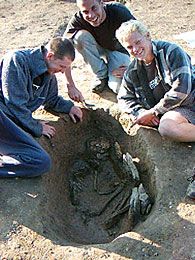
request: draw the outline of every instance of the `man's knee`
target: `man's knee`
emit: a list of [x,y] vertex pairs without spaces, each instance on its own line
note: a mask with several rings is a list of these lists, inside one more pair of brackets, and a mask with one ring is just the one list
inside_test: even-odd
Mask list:
[[164,122],[160,122],[158,129],[159,132],[162,137],[167,137],[169,134],[170,129],[169,126],[168,122],[166,122],[167,120],[164,121]]
[[187,119],[180,115],[180,113],[173,111],[169,111],[163,115],[160,121],[159,127],[158,129],[161,136],[174,139],[176,140],[180,140],[181,135],[183,134],[182,131],[183,131],[180,126],[182,123],[186,123],[188,122]]
[[96,42],[94,37],[93,37],[91,33],[85,30],[79,30],[75,35],[73,39],[74,46],[76,47],[78,51],[80,50],[90,43],[94,42],[94,43]]
[[32,173],[29,172],[29,176],[32,177],[40,176],[41,175],[50,171],[52,163],[51,160],[51,158],[48,153],[44,150],[40,150],[38,156],[37,155],[32,158],[31,165],[33,164],[32,171]]
[[47,152],[45,151],[43,151],[41,157],[41,162],[39,166],[40,172],[40,174],[46,173],[46,172],[50,171],[52,163],[51,158]]
[[179,138],[180,134],[180,132],[178,128],[178,124],[173,120],[169,119],[165,119],[160,122],[158,130],[161,136],[166,138],[175,139],[175,140]]

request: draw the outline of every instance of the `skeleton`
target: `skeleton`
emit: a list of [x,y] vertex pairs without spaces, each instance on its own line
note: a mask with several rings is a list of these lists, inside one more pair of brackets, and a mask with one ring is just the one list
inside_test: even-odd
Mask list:
[[[133,159],[129,153],[124,154],[121,152],[120,145],[116,142],[113,144],[103,137],[88,139],[86,146],[86,154],[83,159],[77,160],[73,165],[71,170],[70,187],[70,196],[73,205],[85,215],[84,219],[100,216],[105,213],[108,217],[103,222],[105,229],[109,230],[116,225],[124,214],[127,213],[129,222],[134,223],[145,216],[148,215],[151,209],[152,205],[151,199],[144,189],[143,185],[140,181],[139,173],[133,161]],[[92,183],[93,183],[92,187],[97,196],[102,196],[104,199],[101,205],[98,209],[90,208],[84,204],[86,206],[81,206],[81,199],[79,194],[83,191],[81,190],[89,188],[85,183],[85,179],[88,175],[89,180],[93,179]],[[106,189],[101,187],[100,182],[101,176],[103,169],[102,163],[104,163],[109,160],[112,162],[112,165],[115,172],[115,176]],[[111,206],[112,212],[109,214],[106,213]],[[112,170],[109,173],[111,176]]]

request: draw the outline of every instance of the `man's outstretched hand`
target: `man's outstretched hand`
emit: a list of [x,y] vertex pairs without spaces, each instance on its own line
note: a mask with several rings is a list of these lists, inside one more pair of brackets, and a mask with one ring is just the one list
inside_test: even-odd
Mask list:
[[82,94],[76,87],[72,85],[73,86],[68,85],[68,94],[70,98],[74,101],[79,102],[83,102],[84,100],[84,98]]
[[83,112],[82,111],[79,107],[75,106],[73,106],[70,111],[69,115],[73,122],[76,123],[79,121],[82,121],[83,116]]

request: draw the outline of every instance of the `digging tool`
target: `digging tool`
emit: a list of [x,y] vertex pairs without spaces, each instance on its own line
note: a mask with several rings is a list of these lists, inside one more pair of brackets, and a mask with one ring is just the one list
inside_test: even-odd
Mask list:
[[84,100],[82,102],[83,107],[89,110],[94,110],[92,109],[96,106],[93,104],[89,103]]

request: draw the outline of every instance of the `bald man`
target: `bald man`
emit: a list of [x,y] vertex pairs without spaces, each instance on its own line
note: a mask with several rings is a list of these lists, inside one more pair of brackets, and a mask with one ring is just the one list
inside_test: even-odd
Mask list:
[[[77,0],[77,5],[79,10],[70,20],[66,30],[64,36],[72,39],[75,47],[83,57],[86,63],[90,65],[94,75],[94,80],[92,81],[91,88],[92,92],[100,93],[108,87],[115,93],[118,93],[123,75],[130,61],[129,55],[125,48],[120,43],[115,36],[115,32],[120,26],[124,22],[135,18],[125,6],[119,3],[104,3],[100,0]],[[68,83],[69,95],[73,100],[80,101],[83,97],[76,87],[72,78],[70,70],[66,75]]]

